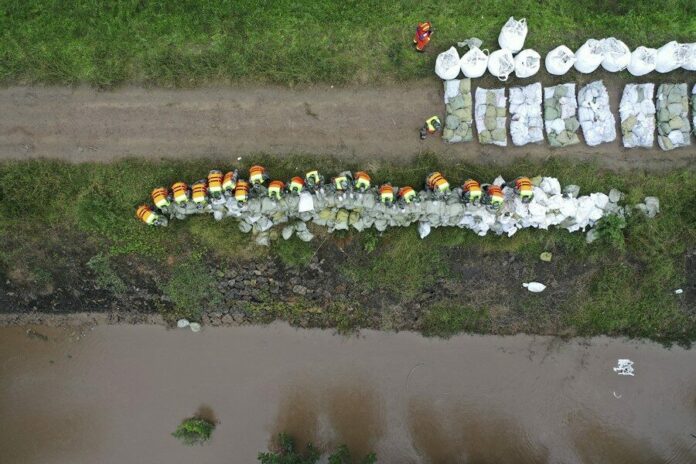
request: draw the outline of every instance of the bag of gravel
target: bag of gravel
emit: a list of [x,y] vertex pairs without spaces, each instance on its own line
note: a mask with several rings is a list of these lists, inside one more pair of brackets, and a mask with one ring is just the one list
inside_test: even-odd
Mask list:
[[648,148],[653,146],[654,142],[655,120],[656,109],[653,101],[654,91],[654,84],[650,83],[644,84],[629,84],[625,86],[619,108],[623,146],[627,148],[642,147]]
[[480,144],[492,144],[500,146],[507,146],[507,136],[505,127],[506,119],[506,100],[504,88],[496,89],[485,89],[480,87],[476,89],[475,98],[475,114],[476,126],[479,137]]
[[616,136],[615,119],[609,104],[609,96],[606,88],[601,80],[591,83],[581,88],[578,94],[578,118],[581,125],[586,143],[590,146],[594,146],[615,140]]
[[538,143],[544,140],[543,132],[544,128],[542,113],[541,109],[542,101],[542,87],[540,83],[535,83],[524,87],[514,87],[510,89],[510,102],[509,102],[511,118],[510,125],[510,132],[513,144],[517,146],[521,146],[531,143]]
[[575,94],[575,83],[568,83],[550,87],[544,87],[544,116],[547,138],[551,147],[563,147],[579,143],[579,139],[577,135],[577,131],[580,126],[576,113],[577,111],[577,100]]
[[690,138],[691,128],[690,122],[688,118],[688,90],[686,84],[662,84],[658,87],[656,107],[657,111],[658,145],[664,150],[670,150],[676,148],[688,146],[691,144]]

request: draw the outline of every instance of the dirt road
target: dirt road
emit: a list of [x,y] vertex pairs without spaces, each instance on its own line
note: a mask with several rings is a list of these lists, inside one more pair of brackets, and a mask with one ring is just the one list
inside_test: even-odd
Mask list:
[[[277,87],[225,87],[184,90],[127,88],[111,91],[102,91],[85,87],[13,87],[0,90],[0,159],[56,158],[74,161],[107,161],[127,156],[166,157],[180,158],[194,156],[220,158],[242,156],[262,152],[282,155],[290,153],[326,154],[354,158],[384,158],[396,161],[409,159],[423,152],[431,151],[449,158],[478,162],[504,162],[517,158],[544,159],[555,156],[579,160],[597,159],[602,166],[619,169],[635,167],[653,169],[681,167],[692,164],[696,156],[695,148],[685,148],[666,153],[658,149],[623,149],[618,141],[593,148],[581,144],[571,148],[553,149],[547,145],[502,148],[480,145],[476,142],[448,145],[435,138],[422,142],[418,140],[417,128],[427,116],[444,112],[441,83],[434,79],[379,88],[335,88],[324,86],[295,90]],[[623,81],[607,82],[612,95],[612,104],[616,115]]]

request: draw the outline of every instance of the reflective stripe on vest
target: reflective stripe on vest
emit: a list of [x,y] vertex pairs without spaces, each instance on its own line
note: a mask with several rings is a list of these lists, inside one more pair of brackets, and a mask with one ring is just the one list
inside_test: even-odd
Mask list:
[[481,192],[481,188],[479,182],[478,182],[474,180],[470,179],[464,182],[463,188],[464,192],[469,192],[473,194],[475,192]]
[[241,180],[237,182],[234,194],[235,194],[235,199],[239,202],[243,202],[247,201],[248,197],[249,187],[246,181]]
[[179,203],[183,203],[188,201],[188,187],[185,183],[181,182],[176,182],[172,187],[173,195],[175,202]]
[[194,203],[204,203],[206,200],[206,183],[197,183],[192,186],[192,199]]
[[168,198],[168,192],[165,188],[161,187],[153,190],[151,194],[152,199],[156,207],[161,208],[166,207],[170,205]]
[[149,207],[143,205],[138,208],[136,212],[136,216],[146,224],[151,225],[156,221],[158,217]]
[[221,171],[211,171],[208,176],[208,190],[212,193],[218,193],[222,191],[222,183],[223,177]]

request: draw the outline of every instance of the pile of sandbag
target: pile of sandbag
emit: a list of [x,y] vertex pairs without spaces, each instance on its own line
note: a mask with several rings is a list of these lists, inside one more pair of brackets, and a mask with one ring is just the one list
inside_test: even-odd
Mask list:
[[644,147],[648,148],[653,146],[654,141],[655,121],[655,115],[656,111],[653,99],[654,93],[654,84],[650,83],[644,84],[629,84],[625,86],[620,104],[619,111],[621,123],[623,146],[627,148]]
[[505,128],[506,120],[506,100],[504,88],[496,89],[486,89],[478,87],[475,93],[475,118],[479,141],[482,144],[494,144],[500,146],[507,146],[507,136]]
[[658,87],[657,96],[657,106],[658,145],[664,150],[669,150],[690,145],[690,135],[691,129],[688,117],[689,100],[688,97],[688,89],[686,84],[662,84]]
[[514,87],[510,89],[510,111],[511,115],[510,132],[513,144],[517,146],[521,146],[531,143],[537,143],[543,141],[544,137],[543,135],[544,125],[541,109],[542,101],[542,87],[540,83],[536,83],[522,87]]
[[576,116],[577,106],[574,83],[568,83],[550,87],[544,87],[544,117],[547,137],[550,145],[554,147],[563,147],[579,143],[579,139],[577,135],[577,131],[580,126],[579,122]]
[[378,201],[378,192],[376,186],[363,191],[336,192],[328,186],[313,192],[306,190],[299,195],[286,195],[279,199],[268,198],[265,187],[254,187],[252,197],[245,203],[238,203],[230,192],[226,192],[218,199],[208,198],[207,204],[197,206],[190,204],[177,214],[173,205],[164,214],[181,219],[194,214],[211,214],[218,220],[234,218],[242,232],[252,234],[257,244],[266,246],[270,244],[272,235],[278,235],[287,240],[294,235],[304,241],[312,241],[313,235],[307,226],[311,223],[327,228],[329,232],[352,229],[360,231],[372,228],[382,232],[390,227],[404,227],[418,223],[419,234],[424,238],[435,227],[456,227],[470,229],[482,237],[490,232],[511,236],[523,228],[547,229],[552,226],[562,227],[572,232],[584,230],[592,226],[603,216],[609,214],[623,214],[623,208],[617,205],[621,195],[597,193],[579,197],[579,186],[567,186],[563,192],[557,179],[548,177],[533,178],[534,198],[528,203],[523,203],[511,187],[500,176],[492,183],[502,187],[505,199],[499,210],[493,210],[483,205],[464,204],[461,190],[457,187],[446,195],[420,191],[415,202],[407,204],[387,206]]
[[442,137],[445,142],[454,143],[469,141],[473,140],[473,135],[472,124],[473,120],[472,113],[472,106],[471,81],[468,79],[456,80],[458,79],[444,81],[446,114]]
[[590,146],[594,146],[604,143],[613,141],[616,137],[615,118],[610,108],[608,91],[601,80],[591,83],[581,88],[578,94],[578,118],[581,125],[586,143]]

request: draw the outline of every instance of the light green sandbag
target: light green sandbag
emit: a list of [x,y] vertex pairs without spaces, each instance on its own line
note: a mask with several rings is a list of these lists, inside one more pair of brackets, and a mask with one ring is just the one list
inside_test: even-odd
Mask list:
[[497,125],[497,121],[495,116],[487,116],[484,120],[484,124],[485,128],[489,131],[496,129]]
[[492,139],[495,141],[501,142],[506,141],[507,137],[506,131],[502,128],[499,128],[492,131],[491,134]]
[[496,110],[496,117],[503,117],[503,118],[507,116],[505,107],[497,107]]
[[478,137],[481,144],[489,144],[491,141],[491,135],[490,131],[486,130],[480,132]]

